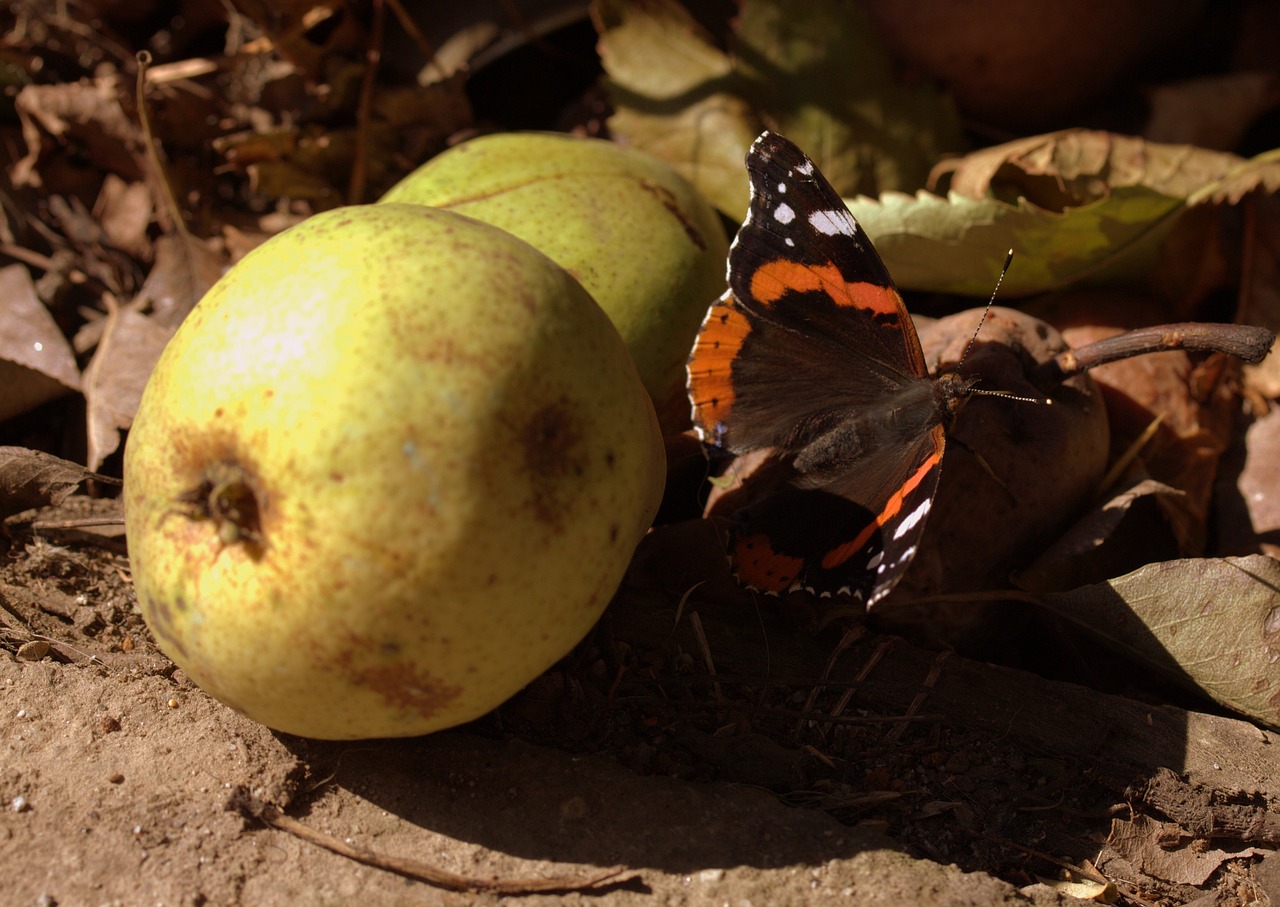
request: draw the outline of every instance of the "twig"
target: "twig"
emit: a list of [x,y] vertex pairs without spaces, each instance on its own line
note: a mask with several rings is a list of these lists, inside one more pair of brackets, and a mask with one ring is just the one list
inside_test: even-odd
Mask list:
[[713,697],[718,701],[722,701],[723,697],[720,685],[716,678],[716,669],[713,656],[698,612],[690,612],[690,623],[703,656],[703,660],[709,676],[712,680],[712,689]]
[[431,44],[414,20],[399,0],[385,0],[386,4],[392,11],[402,28],[418,47],[429,62],[435,57],[435,51]]
[[47,530],[61,530],[103,526],[112,526],[125,525],[123,516],[111,516],[85,517],[51,520],[35,520],[27,527],[34,531]]
[[909,725],[907,720],[916,715],[941,676],[943,665],[952,653],[948,651],[943,651],[934,659],[929,672],[921,686],[920,690],[913,699],[902,718],[902,723],[893,728],[886,736],[885,742],[889,744],[896,743],[907,729]]
[[348,204],[357,205],[363,202],[367,184],[367,177],[371,122],[377,74],[382,54],[385,14],[385,0],[374,0],[370,39],[366,52],[366,64],[362,79],[356,116],[355,147],[347,195]]
[[628,879],[620,878],[626,867],[616,866],[586,876],[521,879],[483,879],[458,875],[415,860],[383,855],[314,829],[286,815],[276,805],[259,801],[242,788],[233,796],[231,805],[241,813],[312,844],[365,865],[391,872],[450,891],[515,896],[590,890],[608,882],[615,885]]
[[171,221],[172,232],[185,239],[191,240],[191,236],[160,156],[159,144],[153,133],[146,97],[147,74],[153,58],[149,51],[143,50],[136,54],[137,67],[136,86],[138,120],[141,128],[147,160],[151,168],[163,209]]
[[1275,339],[1274,333],[1266,328],[1244,325],[1186,322],[1136,329],[1092,343],[1078,349],[1066,351],[1043,363],[1029,376],[1033,385],[1044,392],[1055,387],[1072,376],[1106,363],[1147,353],[1182,349],[1224,352],[1250,363],[1260,362],[1268,353]]
[[[821,676],[824,680],[829,677],[839,659],[854,643],[865,635],[866,631],[865,626],[859,624],[846,630],[829,656]],[[825,685],[817,684],[810,690],[803,708],[805,712],[813,711],[819,696],[825,689]],[[835,709],[833,714],[839,714],[847,703],[848,699],[842,699]],[[803,721],[799,721],[793,732],[798,736],[803,728]],[[822,730],[823,735],[827,732],[828,727],[824,726]]]

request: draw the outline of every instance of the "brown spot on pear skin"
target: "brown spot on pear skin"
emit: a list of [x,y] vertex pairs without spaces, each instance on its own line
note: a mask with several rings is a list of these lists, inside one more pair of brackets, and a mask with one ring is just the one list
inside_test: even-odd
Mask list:
[[345,646],[327,658],[333,669],[354,684],[372,690],[390,707],[405,713],[414,713],[429,720],[464,693],[460,685],[448,683],[417,666],[404,655],[404,646],[393,640],[376,640],[356,633],[345,633]]
[[355,677],[356,681],[377,693],[388,705],[404,712],[413,712],[429,720],[460,696],[463,690],[459,685],[447,683],[402,661],[370,667],[359,671]]
[[561,522],[567,509],[564,499],[568,497],[569,484],[582,476],[585,471],[583,445],[585,434],[578,415],[565,397],[535,412],[526,425],[522,438],[526,466],[530,474],[535,512],[540,521],[554,525]]

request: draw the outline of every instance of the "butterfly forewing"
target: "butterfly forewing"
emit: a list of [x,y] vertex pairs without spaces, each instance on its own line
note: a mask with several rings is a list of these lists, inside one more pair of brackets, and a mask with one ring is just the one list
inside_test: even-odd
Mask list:
[[805,154],[784,137],[765,132],[746,156],[751,185],[749,214],[729,252],[729,292],[711,307],[690,357],[688,372],[694,423],[704,441],[734,453],[768,448],[789,465],[791,476],[737,513],[729,549],[740,580],[772,593],[803,587],[822,594],[848,592],[869,605],[889,592],[913,557],[936,487],[944,443],[943,416],[950,403],[929,378],[915,329],[880,257],[838,195]]
[[730,250],[728,283],[739,303],[755,314],[786,318],[777,304],[789,296],[821,295],[842,311],[840,318],[823,320],[828,337],[839,338],[848,353],[871,360],[882,368],[903,369],[918,379],[928,376],[923,354],[900,297],[878,253],[837,192],[798,147],[781,136],[767,132],[757,139],[747,157],[752,190],[748,218]]

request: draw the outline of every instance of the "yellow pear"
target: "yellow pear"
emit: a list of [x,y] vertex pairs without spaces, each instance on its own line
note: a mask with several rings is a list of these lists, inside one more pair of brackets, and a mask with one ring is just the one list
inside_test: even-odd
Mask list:
[[146,388],[126,448],[124,502],[131,564],[141,610],[163,649],[207,692],[281,732],[332,739],[417,735],[469,721],[500,704],[579,642],[607,604],[660,501],[664,471],[661,439],[652,406],[616,328],[573,278],[532,247],[503,231],[452,212],[394,204],[339,209],[318,215],[266,242],[231,269],[201,301],[167,346]]
[[724,292],[727,238],[717,213],[680,174],[655,157],[602,140],[547,133],[500,133],[477,138],[441,153],[406,177],[383,197],[382,202],[423,204],[452,210],[498,226],[533,244],[576,277],[611,318],[628,345],[666,433],[687,429],[690,409],[684,391],[686,358],[709,304]]

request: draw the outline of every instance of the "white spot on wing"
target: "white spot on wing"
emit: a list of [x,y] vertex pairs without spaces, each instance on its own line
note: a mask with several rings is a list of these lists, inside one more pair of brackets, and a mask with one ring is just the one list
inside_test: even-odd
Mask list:
[[901,567],[902,564],[910,563],[911,558],[915,557],[915,545],[911,545],[909,549],[907,549],[897,556],[897,560],[891,564],[882,564],[878,571],[882,573],[891,567]]
[[814,173],[815,167],[811,160],[806,159],[794,169],[804,176],[810,176]]
[[[897,527],[893,536],[895,540],[900,539],[922,522],[929,512],[932,502],[930,498],[926,497],[914,511],[907,515]],[[914,552],[914,548],[910,550]]]
[[780,203],[774,210],[774,219],[778,222],[784,225],[791,223],[795,218],[795,211],[788,205],[784,203]]
[[784,182],[779,182],[776,187],[776,191],[780,194],[785,194],[788,190],[788,185]]
[[858,229],[858,225],[848,211],[826,209],[828,210],[817,210],[810,213],[808,220],[811,226],[817,231],[825,235],[837,235],[856,236]]

